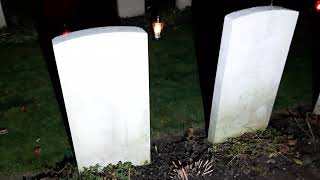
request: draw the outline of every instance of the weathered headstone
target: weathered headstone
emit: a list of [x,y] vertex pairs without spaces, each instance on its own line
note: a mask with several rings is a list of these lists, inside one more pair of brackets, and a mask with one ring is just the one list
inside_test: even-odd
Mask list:
[[319,97],[315,105],[315,107],[313,113],[313,114],[318,115],[320,115],[320,94]]
[[0,1],[0,28],[6,27],[7,25],[6,26],[6,21],[4,15],[1,3],[1,0]]
[[191,6],[192,2],[192,0],[176,0],[176,7],[181,10],[184,10],[186,7]]
[[145,11],[145,0],[117,0],[118,4],[118,12],[120,17],[124,18],[128,17],[132,17],[142,15],[144,15]]
[[246,132],[250,132],[258,130],[263,130],[267,127],[287,57],[298,16],[298,12],[279,7],[269,6],[263,6],[242,10],[229,14],[225,17],[217,70],[215,84],[210,122],[208,140],[215,143],[224,141],[228,138],[240,135]]
[[115,164],[119,161],[126,162],[131,162],[136,165],[142,165],[146,162],[150,162],[150,125],[149,92],[148,53],[148,40],[147,33],[142,29],[135,27],[116,27],[108,27],[94,28],[75,32],[57,37],[52,40],[55,57],[67,113],[77,161],[79,169],[96,165],[106,166],[110,163]]

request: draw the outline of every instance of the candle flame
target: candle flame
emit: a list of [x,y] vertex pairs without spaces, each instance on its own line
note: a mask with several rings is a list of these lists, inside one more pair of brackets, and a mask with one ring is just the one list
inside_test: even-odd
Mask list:
[[163,28],[163,24],[158,22],[157,21],[154,25],[154,33],[156,34],[160,34]]

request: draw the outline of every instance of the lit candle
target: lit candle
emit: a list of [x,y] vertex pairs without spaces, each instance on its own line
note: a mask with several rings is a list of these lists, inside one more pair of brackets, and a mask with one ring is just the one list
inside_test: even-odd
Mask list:
[[160,35],[164,25],[164,23],[160,21],[160,17],[158,15],[157,18],[156,22],[153,22],[152,27],[153,27],[154,35],[155,39],[158,40],[161,38],[161,35]]

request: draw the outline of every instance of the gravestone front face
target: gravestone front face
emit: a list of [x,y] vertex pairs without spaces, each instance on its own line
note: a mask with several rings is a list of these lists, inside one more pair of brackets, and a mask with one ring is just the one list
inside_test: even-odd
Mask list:
[[144,15],[145,11],[145,0],[117,0],[118,4],[118,12],[120,17],[124,18],[128,17],[132,17],[142,15]]
[[320,94],[319,97],[315,105],[315,107],[313,113],[316,115],[320,115]]
[[105,27],[84,30],[75,32],[65,35],[59,36],[53,39],[53,47],[69,123],[77,161],[79,169],[96,165],[106,166],[110,163],[115,164],[119,161],[126,162],[131,162],[136,165],[142,165],[146,162],[150,162],[150,121],[149,98],[148,45],[147,33],[142,29],[135,27]]
[[270,6],[263,6],[242,10],[229,14],[225,17],[217,70],[215,84],[208,137],[209,141],[216,143],[221,142],[230,137],[234,137],[244,133],[259,130],[263,130],[267,127],[283,71],[292,39],[298,16],[298,12],[278,7]]
[[6,27],[6,23],[3,11],[1,3],[1,0],[0,1],[0,28]]

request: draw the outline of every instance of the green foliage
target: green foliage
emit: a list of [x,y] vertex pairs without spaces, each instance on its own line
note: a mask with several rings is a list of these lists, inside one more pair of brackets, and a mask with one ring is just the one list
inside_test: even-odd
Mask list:
[[101,170],[101,166],[97,165],[93,166],[92,166],[88,168],[84,168],[83,172],[82,170],[78,178],[79,179],[95,180],[99,180],[104,178],[100,177]]
[[114,165],[109,164],[107,167],[102,168],[101,166],[97,165],[88,168],[84,168],[84,169],[80,174],[79,179],[98,180],[102,179],[123,180],[127,180],[132,176],[137,174],[138,172],[135,170],[133,165],[129,162],[122,163],[121,160],[118,164]]

